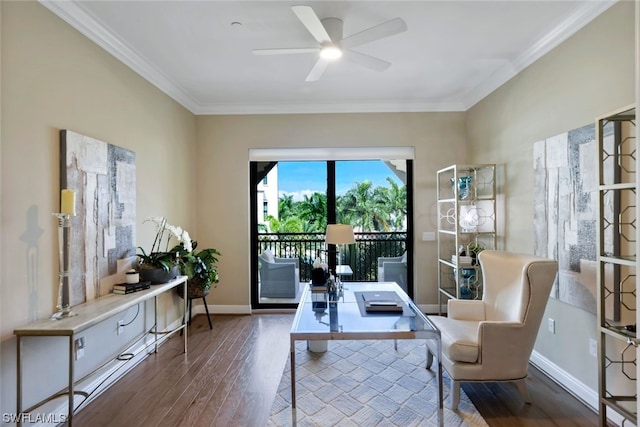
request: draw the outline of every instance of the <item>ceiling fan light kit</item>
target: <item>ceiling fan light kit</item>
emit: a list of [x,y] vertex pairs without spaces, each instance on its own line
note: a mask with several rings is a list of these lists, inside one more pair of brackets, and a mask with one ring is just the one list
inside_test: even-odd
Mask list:
[[336,61],[343,56],[351,61],[376,71],[384,71],[392,64],[376,57],[356,52],[349,49],[406,31],[407,27],[405,22],[400,17],[390,20],[347,37],[343,39],[343,20],[333,17],[325,18],[321,21],[310,6],[292,6],[292,10],[305,27],[320,45],[318,47],[306,48],[253,49],[253,53],[257,55],[300,54],[307,54],[311,53],[318,54],[319,58],[307,76],[305,80],[309,82],[319,80],[324,73],[329,63]]
[[322,48],[321,48],[320,52],[320,56],[323,58],[331,61],[339,59],[342,55],[342,50],[338,47],[334,45],[329,45]]

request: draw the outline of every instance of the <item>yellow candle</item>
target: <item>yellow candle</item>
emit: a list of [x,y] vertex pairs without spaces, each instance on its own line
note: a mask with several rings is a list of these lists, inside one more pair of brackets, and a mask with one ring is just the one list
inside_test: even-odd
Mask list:
[[61,190],[61,213],[70,215],[74,216],[76,215],[75,206],[75,191],[66,189]]

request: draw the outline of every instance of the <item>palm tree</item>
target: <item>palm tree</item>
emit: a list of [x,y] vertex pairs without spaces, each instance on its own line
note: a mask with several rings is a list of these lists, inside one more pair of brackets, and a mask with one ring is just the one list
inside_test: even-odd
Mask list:
[[374,192],[378,191],[380,199],[384,200],[383,206],[390,226],[393,231],[397,231],[404,230],[406,225],[405,222],[407,214],[406,197],[406,186],[399,186],[394,180],[387,176],[387,180],[389,183],[389,187],[377,187]]
[[293,216],[286,218],[278,219],[270,215],[265,219],[268,221],[269,229],[269,233],[298,233],[303,232],[303,223],[300,218]]
[[326,219],[327,215],[327,204],[326,195],[316,192],[310,195],[312,196],[305,195],[304,200],[298,203],[296,211],[297,216],[302,220],[308,222],[310,230],[324,232],[327,221]]
[[293,195],[289,194],[285,194],[279,198],[278,205],[278,214],[279,218],[286,218],[292,215],[295,209],[295,203],[293,200]]
[[373,190],[373,185],[371,181],[367,180],[361,182],[356,182],[355,186],[349,190],[338,200],[339,204],[338,213],[338,222],[351,224],[363,231],[389,231],[389,225],[384,210],[384,205],[385,201],[380,197],[380,193]]

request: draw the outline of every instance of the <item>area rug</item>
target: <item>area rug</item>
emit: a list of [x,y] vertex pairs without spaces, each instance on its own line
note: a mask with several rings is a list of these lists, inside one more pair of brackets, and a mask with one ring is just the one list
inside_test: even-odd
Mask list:
[[[306,350],[306,342],[296,342],[296,411],[291,408],[290,360],[287,360],[267,426],[341,426],[437,426],[437,378],[434,371],[425,369],[426,350],[424,340],[398,340],[398,351],[394,350],[392,340],[377,341],[366,340],[362,341],[329,341],[329,351],[322,353],[314,353]],[[488,426],[462,389],[458,411],[448,410],[446,403],[449,393],[449,378],[445,375],[443,381],[443,392],[445,400],[444,423],[445,427],[470,426]]]

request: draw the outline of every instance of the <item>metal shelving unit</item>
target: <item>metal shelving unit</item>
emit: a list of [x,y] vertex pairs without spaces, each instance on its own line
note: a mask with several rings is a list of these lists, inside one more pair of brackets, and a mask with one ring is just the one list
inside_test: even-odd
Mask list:
[[[496,204],[495,165],[489,163],[483,165],[453,165],[437,171],[438,246],[438,282],[439,290],[438,297],[439,313],[442,314],[442,304],[447,298],[466,299],[482,299],[482,280],[480,268],[472,254],[474,247],[484,249],[496,249]],[[461,256],[461,250],[465,251],[465,257]]]
[[597,313],[599,329],[598,340],[599,368],[599,404],[600,426],[607,426],[607,418],[618,418],[621,425],[637,424],[636,360],[638,341],[635,330],[637,313],[636,306],[636,227],[637,175],[636,114],[634,106],[628,106],[596,119],[596,130],[598,173],[598,269],[597,273],[598,295]]

